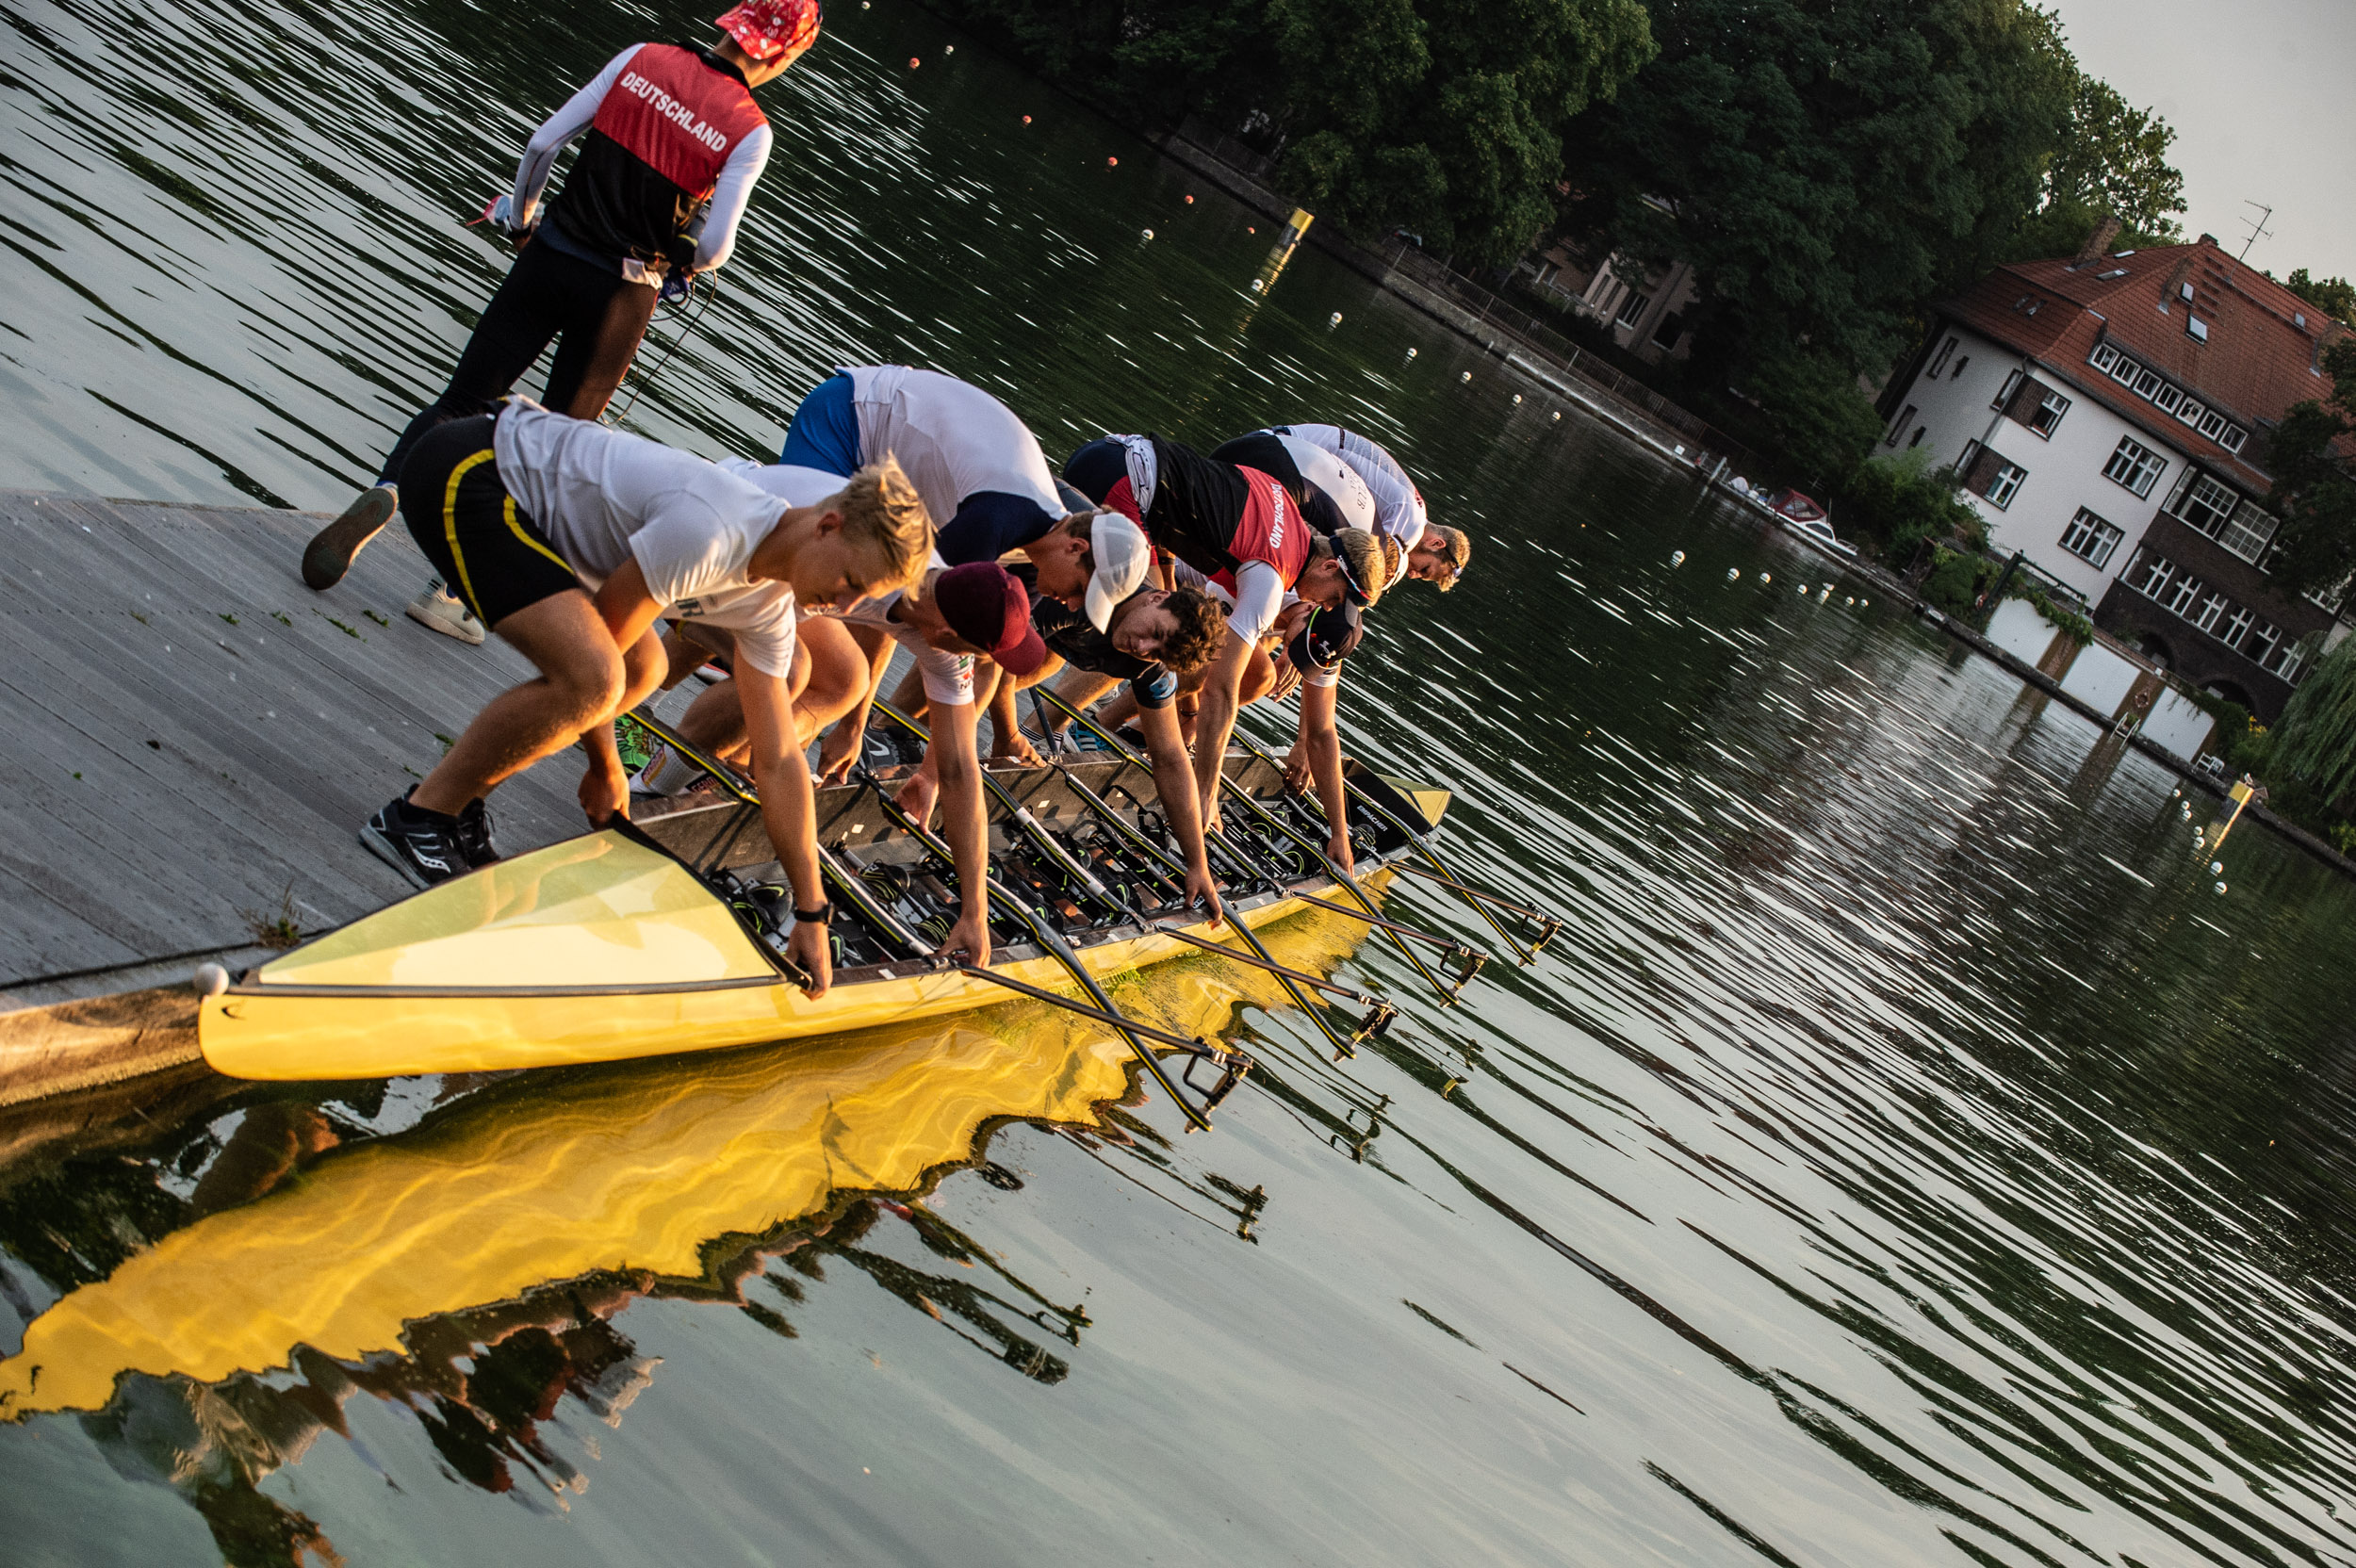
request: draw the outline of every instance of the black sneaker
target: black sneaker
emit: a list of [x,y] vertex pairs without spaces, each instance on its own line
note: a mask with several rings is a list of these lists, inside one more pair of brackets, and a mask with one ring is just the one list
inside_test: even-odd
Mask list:
[[394,486],[381,483],[368,487],[335,520],[318,533],[308,544],[302,560],[302,577],[313,590],[324,590],[336,584],[349,570],[355,556],[393,518],[399,502]]
[[389,802],[364,824],[357,836],[362,844],[422,890],[472,869],[461,842],[459,820],[430,815],[411,806],[406,793]]
[[499,862],[502,858],[497,849],[492,837],[492,825],[485,801],[477,797],[457,818],[455,837],[469,867],[477,869]]

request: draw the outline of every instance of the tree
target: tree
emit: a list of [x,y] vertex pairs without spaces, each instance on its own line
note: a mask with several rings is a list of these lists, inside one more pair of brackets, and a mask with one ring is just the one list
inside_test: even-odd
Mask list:
[[2356,286],[2344,278],[2312,279],[2307,270],[2303,268],[2293,270],[2284,284],[2289,290],[2329,316],[2344,323],[2356,322]]
[[1695,318],[1695,361],[1770,396],[1766,380],[1745,372],[1804,355],[1847,371],[1881,371],[1916,335],[1922,303],[1969,281],[2041,196],[2049,160],[2071,119],[2076,73],[2047,15],[2015,0],[1925,0],[1899,9],[1848,0],[1653,0],[1653,30],[1661,54],[1608,104],[1588,109],[1568,130],[1568,159],[1579,196],[1564,212],[1566,229],[1592,254],[1617,250],[1647,264],[1690,260],[1701,296]]
[[2183,174],[2166,160],[2178,132],[2154,111],[2132,108],[2111,85],[2078,71],[2072,61],[2074,82],[2069,128],[2049,167],[2047,206],[2111,214],[2146,243],[2177,243],[2184,232],[2173,217],[2185,211]]
[[1553,217],[1553,187],[1563,177],[1562,129],[1572,117],[1616,91],[1652,54],[1646,11],[1632,0],[1269,0],[1270,41],[1286,85],[1280,118],[1292,141],[1279,174],[1290,190],[1344,227],[1373,233],[1397,225],[1412,227],[1432,247],[1481,261],[1506,262],[1525,251]]
[[2275,729],[2271,759],[2275,768],[2308,784],[2327,806],[2356,786],[2356,638],[2348,638],[2325,656],[2295,691]]
[[2276,590],[2288,594],[2342,591],[2356,573],[2356,482],[2348,472],[2352,453],[2356,453],[2356,337],[2343,333],[2323,351],[2322,366],[2334,389],[2327,399],[2294,404],[2266,440],[2266,466],[2275,480],[2268,505],[2282,519],[2274,537],[2278,552],[2267,563]]

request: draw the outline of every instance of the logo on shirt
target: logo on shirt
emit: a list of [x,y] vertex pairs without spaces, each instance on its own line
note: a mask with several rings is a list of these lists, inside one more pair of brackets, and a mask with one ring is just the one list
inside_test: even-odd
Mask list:
[[1271,481],[1269,484],[1270,498],[1272,507],[1271,519],[1267,540],[1268,547],[1272,550],[1281,549],[1284,533],[1286,494],[1281,483]]
[[616,88],[646,102],[656,114],[679,125],[690,138],[702,143],[716,153],[726,151],[729,140],[724,133],[695,115],[694,110],[636,72],[630,70],[620,78]]

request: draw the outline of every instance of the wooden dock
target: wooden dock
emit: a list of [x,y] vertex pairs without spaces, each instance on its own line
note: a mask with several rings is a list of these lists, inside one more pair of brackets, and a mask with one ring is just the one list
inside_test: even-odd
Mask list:
[[[0,490],[0,576],[11,607],[0,633],[0,1103],[193,1059],[193,1007],[180,1005],[195,965],[211,959],[236,969],[268,955],[259,938],[283,918],[306,933],[337,925],[411,890],[354,838],[365,817],[433,765],[445,745],[494,693],[529,676],[530,665],[496,639],[471,649],[402,615],[432,572],[398,520],[365,551],[341,585],[316,595],[299,578],[299,554],[323,516],[272,509],[192,507]],[[492,801],[499,844],[512,854],[581,830],[574,768],[562,758],[502,788]]]

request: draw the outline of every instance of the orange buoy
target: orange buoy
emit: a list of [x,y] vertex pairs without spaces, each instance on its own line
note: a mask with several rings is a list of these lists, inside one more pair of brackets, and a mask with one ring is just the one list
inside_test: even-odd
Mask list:
[[920,67],[920,59],[915,57],[911,57],[908,61],[908,68],[912,70]]
[[1032,123],[1032,117],[1026,114],[1022,117],[1023,122],[1025,125]]
[[1119,161],[1117,156],[1107,156],[1107,167],[1117,167]]
[[1186,194],[1184,199],[1186,204],[1190,204],[1194,203],[1195,199],[1192,194]]

